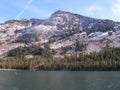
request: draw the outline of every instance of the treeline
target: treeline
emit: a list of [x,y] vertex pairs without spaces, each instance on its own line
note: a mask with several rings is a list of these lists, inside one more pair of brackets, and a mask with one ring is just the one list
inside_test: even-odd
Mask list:
[[51,57],[47,58],[44,56],[40,55],[30,59],[26,59],[23,57],[13,57],[9,58],[6,60],[0,60],[0,68],[3,68],[8,69],[6,68],[12,69],[16,69],[29,70],[27,69],[32,70],[68,70],[75,71],[86,70],[93,71],[97,70],[101,71],[108,70],[106,71],[113,70],[120,70],[120,48],[111,48],[107,49],[98,53],[95,53],[95,52],[88,55],[80,54],[78,58],[78,55],[74,55],[70,57],[66,56],[64,56],[65,58],[63,59],[59,58],[55,58]]
[[27,55],[39,55],[45,57],[50,57],[51,53],[52,55],[52,51],[50,51],[50,49],[48,45],[45,45],[43,49],[40,45],[30,45],[32,46],[20,47],[16,48],[9,51],[7,54],[8,57],[12,57],[23,58]]

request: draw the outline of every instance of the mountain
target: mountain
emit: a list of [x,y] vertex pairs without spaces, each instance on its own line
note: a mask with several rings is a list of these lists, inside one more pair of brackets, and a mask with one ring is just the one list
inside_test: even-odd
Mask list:
[[56,53],[53,54],[54,57],[61,57],[65,55],[70,55],[83,53],[87,54],[88,53],[94,52],[98,52],[107,48],[112,47],[119,47],[120,45],[120,22],[117,22],[110,20],[105,19],[105,20],[88,17],[73,13],[59,10],[59,11],[54,12],[49,18],[44,20],[40,19],[33,18],[29,20],[24,19],[20,20],[11,20],[7,21],[4,23],[0,24],[0,47],[1,45],[0,52],[0,56],[3,57],[7,56],[7,53],[13,49],[17,48],[18,47],[28,47],[32,45],[39,45],[43,48],[45,48],[46,45],[50,47],[48,48]]

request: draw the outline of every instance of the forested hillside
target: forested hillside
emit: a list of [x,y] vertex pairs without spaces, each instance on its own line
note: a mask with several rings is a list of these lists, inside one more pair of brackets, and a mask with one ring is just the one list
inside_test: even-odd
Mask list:
[[[100,70],[120,70],[120,48],[110,48],[108,49],[107,49],[98,53],[95,53],[95,52],[88,55],[86,55],[80,54],[79,56],[75,55],[71,56],[65,56],[65,58],[64,59],[60,58],[54,58],[49,54],[47,57],[44,55],[46,53],[49,53],[49,51],[42,50],[41,52],[37,52],[37,54],[41,54],[40,55],[33,58],[28,59],[23,57],[23,52],[19,53],[19,56],[7,58],[7,60],[0,60],[0,68],[8,69],[14,69],[31,70],[73,70],[77,71],[82,70]],[[23,50],[19,48],[17,48],[19,49],[14,51],[17,53]],[[14,52],[13,50],[12,53]],[[42,53],[44,53],[43,55]]]

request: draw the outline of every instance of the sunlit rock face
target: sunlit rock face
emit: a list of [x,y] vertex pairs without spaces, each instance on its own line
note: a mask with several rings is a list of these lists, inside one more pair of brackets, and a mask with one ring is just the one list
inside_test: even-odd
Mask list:
[[[25,19],[19,20],[11,20],[7,21],[4,23],[0,24],[0,46],[3,47],[4,45],[4,48],[0,48],[0,55],[2,56],[10,50],[11,50],[18,47],[26,47],[34,44],[38,44],[42,46],[40,47],[44,47],[45,45],[49,45],[50,49],[55,50],[57,55],[60,56],[62,56],[59,54],[63,53],[64,49],[66,50],[65,52],[66,54],[69,53],[73,54],[78,53],[83,53],[88,54],[92,52],[98,52],[102,50],[103,50],[109,46],[110,47],[119,47],[120,45],[120,22],[116,22],[111,20],[104,20],[93,18],[88,17],[73,13],[59,10],[59,11],[54,12],[50,17],[44,20],[42,19],[32,18],[29,20]],[[82,51],[76,51],[76,43],[78,42],[85,45],[87,47]]]

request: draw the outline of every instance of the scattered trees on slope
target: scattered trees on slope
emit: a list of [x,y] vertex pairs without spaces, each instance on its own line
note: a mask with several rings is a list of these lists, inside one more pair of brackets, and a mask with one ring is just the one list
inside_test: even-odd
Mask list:
[[120,48],[110,48],[104,51],[102,51],[98,53],[92,53],[88,55],[79,54],[81,55],[78,58],[77,55],[74,55],[70,57],[66,56],[64,57],[66,58],[62,59],[58,58],[54,59],[51,57],[52,58],[47,58],[43,56],[35,57],[31,59],[27,59],[23,58],[22,59],[18,57],[9,58],[6,60],[0,60],[0,68],[4,68],[19,69],[24,69],[41,70],[120,70]]

